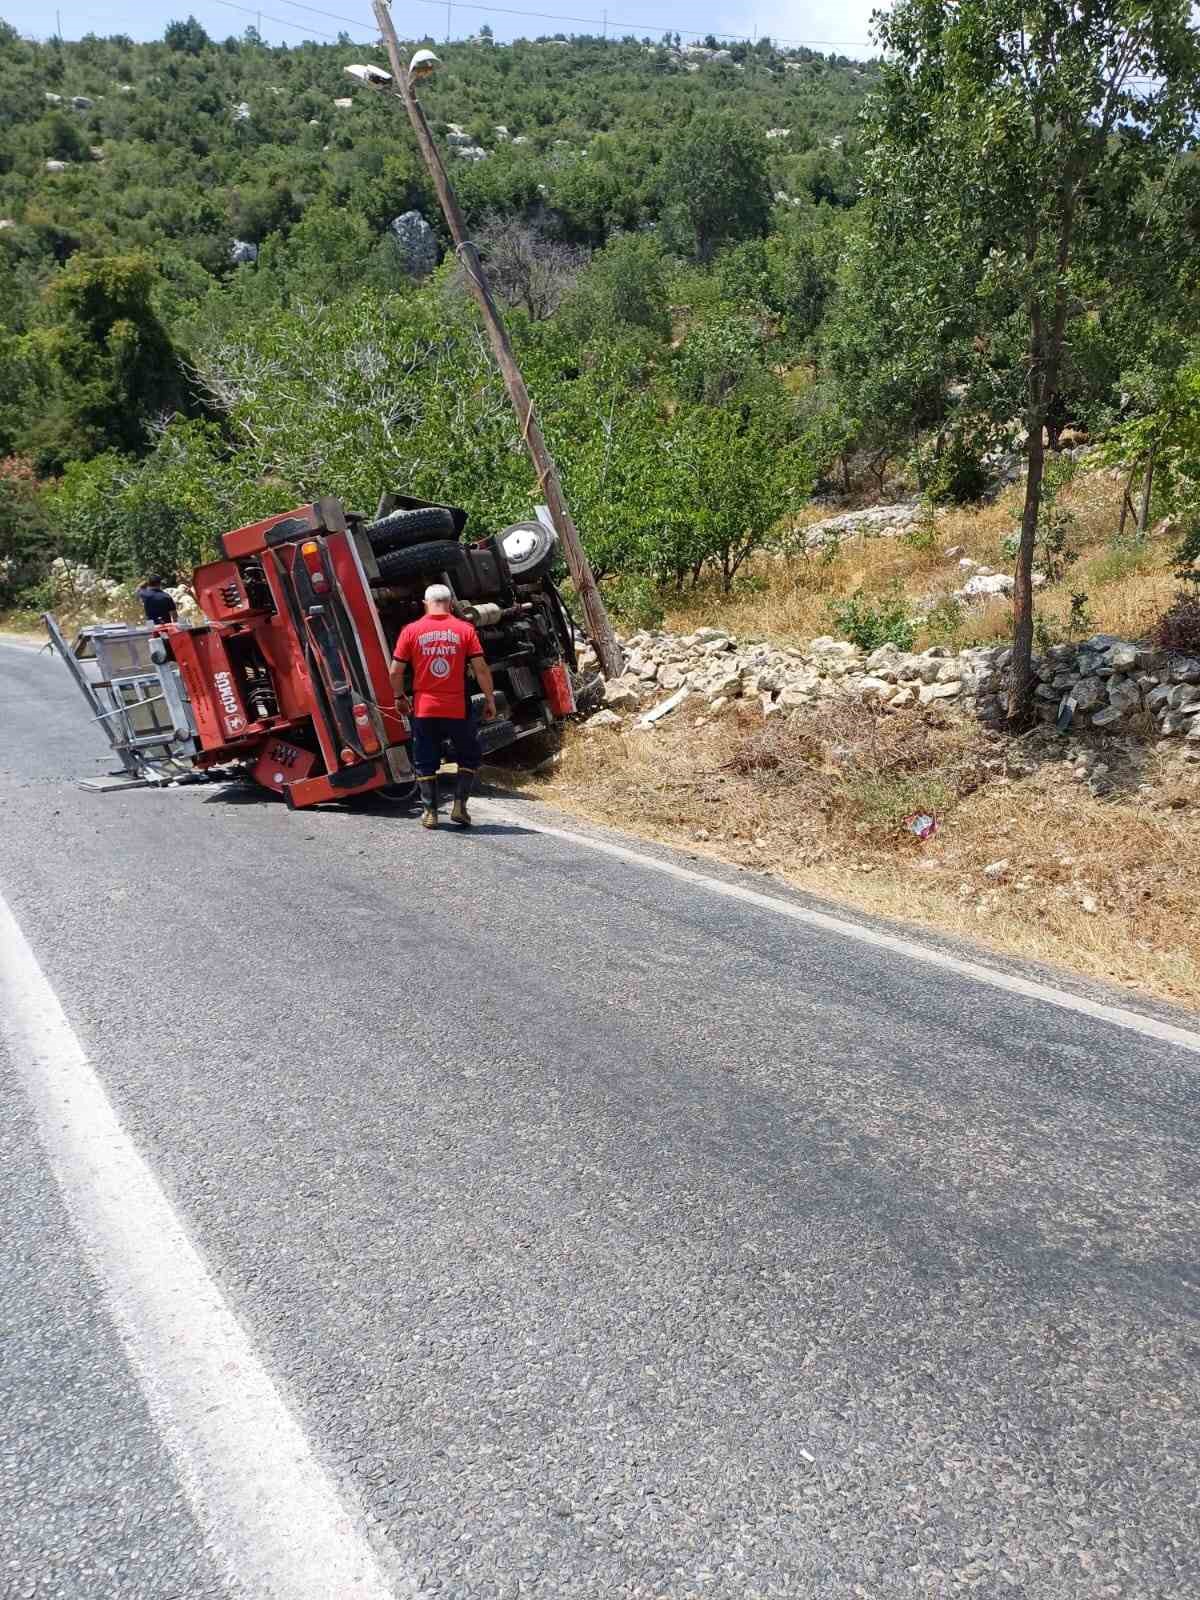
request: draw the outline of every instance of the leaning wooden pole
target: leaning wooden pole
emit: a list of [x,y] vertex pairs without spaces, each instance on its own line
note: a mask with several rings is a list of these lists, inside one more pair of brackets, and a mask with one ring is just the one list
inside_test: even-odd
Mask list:
[[521,428],[522,438],[530,455],[569,570],[581,602],[588,632],[605,677],[617,677],[623,669],[623,656],[565,498],[555,463],[540,429],[500,311],[494,301],[476,248],[468,236],[465,220],[400,53],[400,48],[386,0],[374,0],[374,9],[389,58],[392,74],[435,188],[467,280],[482,315],[493,352]]

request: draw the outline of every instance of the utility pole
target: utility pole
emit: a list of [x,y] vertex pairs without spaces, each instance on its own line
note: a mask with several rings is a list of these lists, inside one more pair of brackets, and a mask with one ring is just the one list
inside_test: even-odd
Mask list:
[[491,345],[530,456],[584,612],[588,633],[605,677],[620,676],[624,659],[564,495],[554,461],[542,435],[501,314],[493,299],[477,249],[468,236],[464,217],[404,64],[386,0],[372,0],[390,63],[392,74],[432,180],[471,291],[479,307]]

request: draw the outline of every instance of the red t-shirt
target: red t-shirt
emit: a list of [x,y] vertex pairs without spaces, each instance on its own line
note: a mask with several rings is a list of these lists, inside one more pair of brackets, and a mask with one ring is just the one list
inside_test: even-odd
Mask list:
[[466,665],[470,659],[484,654],[475,626],[451,615],[428,615],[408,625],[401,631],[394,650],[394,659],[410,664],[413,677],[413,714],[418,717],[464,718],[467,713],[466,688]]

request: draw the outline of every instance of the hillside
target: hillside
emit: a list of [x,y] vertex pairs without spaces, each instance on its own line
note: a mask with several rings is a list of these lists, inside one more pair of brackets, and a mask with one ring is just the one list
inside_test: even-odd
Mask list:
[[[346,64],[384,55],[351,43],[269,47],[248,36],[209,42],[198,27],[181,26],[165,43],[135,44],[118,37],[36,45],[0,30],[0,218],[15,225],[5,245],[16,271],[3,308],[8,328],[24,326],[45,277],[74,251],[150,250],[173,287],[176,304],[199,298],[210,281],[233,273],[233,239],[258,245],[295,227],[314,207],[335,206],[378,239],[392,217],[414,206],[435,217],[429,187],[396,102],[345,77]],[[568,43],[439,44],[443,67],[424,92],[427,113],[441,132],[449,121],[472,135],[487,160],[460,163],[456,176],[468,217],[520,213],[539,202],[555,238],[596,246],[615,228],[652,224],[660,214],[659,172],[671,135],[700,111],[735,110],[757,129],[788,128],[770,147],[774,189],[849,202],[854,192],[846,151],[874,69],[801,52],[785,57],[765,46],[725,65],[700,64],[666,48],[579,38]]]
[[[1027,474],[1028,491],[998,543],[999,558],[1069,598],[1041,621],[1043,640],[1080,625],[1089,596],[1071,599],[1072,519],[1058,504],[1073,450],[1090,440],[1126,482],[1097,537],[1140,542],[1165,513],[1180,520],[1179,571],[1195,560],[1190,510],[1200,462],[1200,366],[1196,361],[1200,172],[1193,153],[1200,68],[1196,29],[1161,0],[1135,40],[1115,3],[1087,35],[1046,36],[1044,68],[1029,73],[983,0],[968,13],[935,0],[903,0],[883,26],[887,60],[864,65],[760,44],[697,52],[667,41],[582,39],[439,45],[442,66],[420,91],[500,299],[598,577],[621,621],[650,626],[686,594],[714,584],[727,604],[755,595],[763,552],[815,563],[799,535],[814,495],[848,504],[919,496],[927,507],[975,503]],[[481,529],[527,515],[534,480],[396,99],[343,73],[371,50],[347,41],[269,48],[252,34],[213,42],[191,18],[148,45],[117,38],[34,44],[0,30],[0,601],[39,604],[51,559],[62,552],[125,582],[156,566],[183,578],[226,526],[325,492],[366,508],[388,487],[461,503]],[[922,604],[881,567],[840,596],[818,572],[805,627],[898,612],[906,627]],[[1107,571],[1135,573],[1146,563],[1119,551]],[[967,614],[954,626],[968,639],[982,620]]]

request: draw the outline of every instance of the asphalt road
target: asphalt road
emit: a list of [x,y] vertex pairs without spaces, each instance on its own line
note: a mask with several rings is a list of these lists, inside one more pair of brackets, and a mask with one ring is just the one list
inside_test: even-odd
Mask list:
[[[389,814],[301,813],[215,788],[89,795],[74,780],[109,765],[60,664],[0,645],[0,889],[120,1118],[396,1595],[754,1599],[761,1596],[1185,1597],[1200,1592],[1200,1340],[1197,1203],[1200,1053],[818,927],[493,814],[467,838]],[[293,1596],[288,1577],[250,1589],[206,1515],[111,1310],[109,1289],[44,1154],[22,1074],[0,1046],[0,1594],[43,1598]]]

